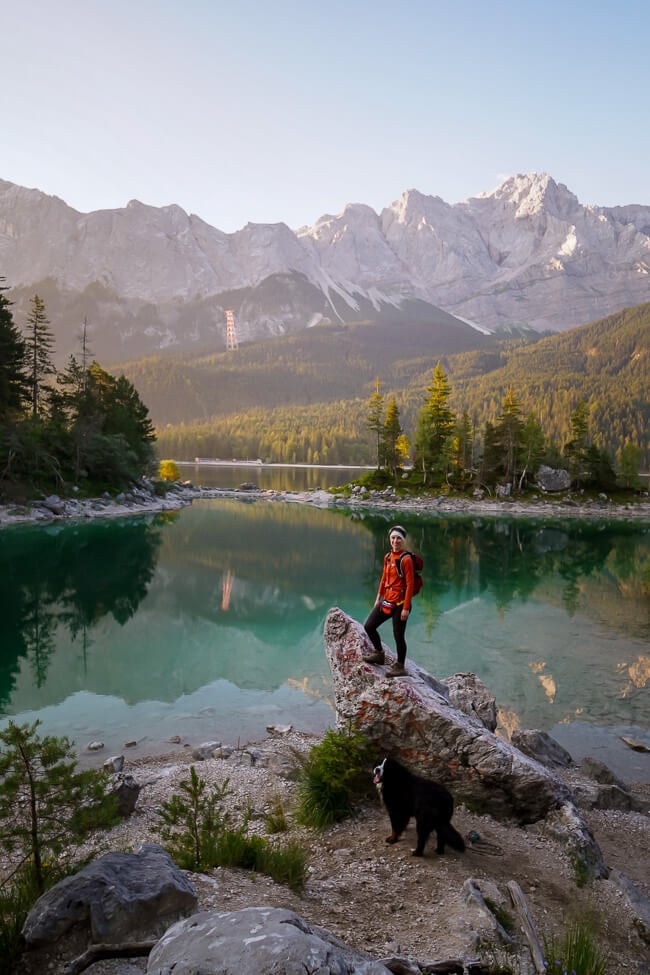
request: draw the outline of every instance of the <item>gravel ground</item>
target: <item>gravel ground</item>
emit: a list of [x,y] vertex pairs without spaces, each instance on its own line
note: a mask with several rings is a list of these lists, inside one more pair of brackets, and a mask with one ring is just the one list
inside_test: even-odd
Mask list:
[[[103,853],[112,850],[137,850],[143,842],[159,842],[156,827],[161,803],[172,795],[193,764],[206,783],[221,783],[227,777],[232,792],[226,803],[237,821],[249,807],[253,809],[250,829],[266,836],[265,814],[279,796],[289,820],[290,830],[273,838],[281,844],[287,837],[299,839],[308,851],[308,881],[301,896],[263,876],[243,870],[219,868],[191,877],[199,896],[199,909],[231,910],[262,905],[290,908],[311,923],[324,927],[350,945],[381,957],[402,953],[422,964],[465,956],[477,922],[462,895],[463,884],[470,878],[478,882],[482,892],[515,916],[504,885],[514,879],[522,889],[541,939],[561,934],[570,919],[589,917],[608,956],[607,975],[650,971],[650,945],[639,936],[628,900],[617,884],[605,879],[579,888],[564,849],[539,826],[525,829],[457,808],[454,823],[464,836],[475,832],[481,838],[462,855],[452,851],[437,857],[431,841],[422,860],[410,856],[415,834],[412,824],[399,844],[387,847],[388,819],[378,800],[372,800],[352,819],[319,833],[297,826],[292,817],[296,753],[306,753],[316,739],[293,732],[250,746],[257,759],[253,765],[244,749],[227,758],[195,762],[186,749],[124,765],[142,786],[134,815],[109,831],[97,834],[83,852]],[[645,897],[650,898],[650,819],[645,814],[614,811],[597,811],[585,814],[609,866],[627,875]],[[146,969],[145,960],[97,962],[87,970],[93,975],[133,975]],[[63,971],[60,956],[39,957],[29,971]],[[650,807],[650,784],[638,784],[631,790]]]

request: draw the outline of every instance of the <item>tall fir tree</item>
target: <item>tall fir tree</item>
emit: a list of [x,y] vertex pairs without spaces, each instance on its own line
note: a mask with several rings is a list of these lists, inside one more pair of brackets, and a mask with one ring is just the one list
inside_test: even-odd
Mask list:
[[26,355],[25,343],[13,320],[10,301],[3,292],[8,290],[2,283],[5,279],[0,276],[0,425],[11,416],[20,412],[27,392]]
[[52,352],[54,345],[54,337],[50,327],[50,323],[46,315],[45,304],[36,293],[31,300],[31,307],[26,324],[26,343],[28,367],[28,379],[31,396],[32,414],[34,418],[39,416],[46,387],[45,382],[47,376],[52,375],[56,372],[52,359]]
[[521,416],[521,407],[512,387],[509,387],[504,398],[501,413],[495,426],[496,436],[501,449],[501,467],[506,484],[510,483],[514,489],[517,476],[519,455],[522,443],[523,422]]
[[422,472],[424,484],[432,480],[442,482],[446,473],[446,464],[455,422],[455,416],[448,404],[451,392],[447,376],[438,360],[433,373],[432,383],[427,389],[428,396],[418,416],[415,446],[415,467]]
[[391,397],[387,407],[382,440],[382,458],[384,464],[394,478],[401,463],[400,448],[403,432],[400,421],[400,416],[395,397]]
[[590,440],[589,433],[589,410],[585,401],[580,399],[570,418],[570,425],[571,435],[564,447],[564,453],[572,479],[576,486],[580,487],[588,477]]
[[366,424],[369,430],[375,435],[376,457],[376,461],[377,471],[382,465],[382,439],[384,432],[384,426],[385,422],[384,413],[384,396],[380,391],[381,384],[378,376],[375,381],[375,391],[371,396],[368,411]]

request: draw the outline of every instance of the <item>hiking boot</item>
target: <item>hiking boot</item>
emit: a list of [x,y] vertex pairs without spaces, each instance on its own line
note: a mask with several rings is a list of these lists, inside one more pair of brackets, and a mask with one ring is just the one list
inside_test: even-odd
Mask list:
[[376,664],[385,664],[385,654],[382,652],[375,652],[371,654],[363,657],[363,661],[367,663]]
[[403,665],[399,662],[395,662],[386,672],[386,676],[390,678],[402,676],[408,676],[407,672]]

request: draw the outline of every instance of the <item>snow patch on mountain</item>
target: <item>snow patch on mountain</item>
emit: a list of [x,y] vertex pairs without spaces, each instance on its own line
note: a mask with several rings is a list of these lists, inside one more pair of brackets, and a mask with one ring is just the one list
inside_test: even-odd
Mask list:
[[24,296],[37,287],[51,290],[63,313],[90,307],[100,323],[146,348],[224,342],[226,308],[234,309],[242,341],[295,331],[324,320],[353,321],[361,315],[392,313],[397,321],[421,308],[444,309],[463,323],[486,332],[511,323],[524,323],[539,329],[564,329],[650,299],[650,206],[635,204],[610,208],[582,205],[571,191],[546,173],[511,176],[496,188],[456,204],[410,189],[379,213],[363,203],[348,204],[339,215],[324,214],[313,226],[292,230],[284,223],[248,225],[229,235],[175,205],[157,208],[132,199],[123,209],[79,213],[58,198],[0,180],[0,274]]

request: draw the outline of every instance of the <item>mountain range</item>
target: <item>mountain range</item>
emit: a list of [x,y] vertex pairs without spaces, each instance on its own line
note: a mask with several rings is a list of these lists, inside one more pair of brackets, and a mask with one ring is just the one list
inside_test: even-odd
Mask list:
[[650,205],[603,207],[582,205],[573,193],[545,173],[509,177],[497,189],[453,205],[411,189],[379,213],[364,204],[349,204],[338,216],[324,215],[312,226],[292,230],[285,224],[250,224],[229,235],[175,205],[157,208],[132,200],[125,208],[81,214],[56,197],[0,180],[0,274],[9,288],[16,321],[21,325],[34,292],[44,299],[61,360],[78,351],[81,323],[87,319],[92,353],[103,363],[121,362],[168,350],[184,355],[220,352],[226,347],[226,310],[234,311],[234,338],[239,344],[298,332],[320,323],[370,322],[393,328],[431,329],[466,347],[477,334],[508,328],[562,331],[648,300],[650,296]]

